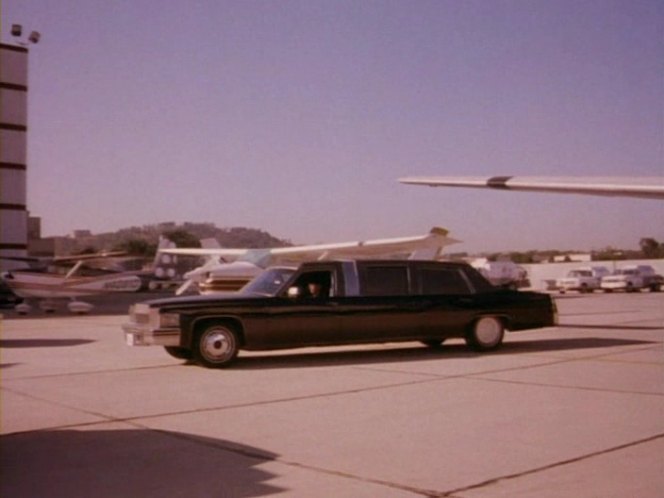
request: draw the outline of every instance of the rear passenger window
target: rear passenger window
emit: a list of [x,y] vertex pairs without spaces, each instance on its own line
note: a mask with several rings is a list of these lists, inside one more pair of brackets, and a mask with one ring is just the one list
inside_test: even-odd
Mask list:
[[420,270],[420,281],[421,293],[425,295],[444,294],[469,294],[471,291],[465,279],[462,274],[458,269],[440,268],[424,268]]
[[384,266],[371,266],[364,269],[364,283],[365,285],[364,294],[368,296],[383,296],[404,295],[408,295],[408,275],[406,267]]

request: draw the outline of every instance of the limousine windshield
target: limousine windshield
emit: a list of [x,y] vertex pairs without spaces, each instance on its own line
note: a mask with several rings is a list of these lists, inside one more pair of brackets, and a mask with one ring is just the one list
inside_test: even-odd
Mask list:
[[276,293],[288,279],[292,276],[296,269],[295,268],[275,267],[264,271],[244,286],[240,291],[241,293],[248,294],[256,294],[268,296],[274,296]]

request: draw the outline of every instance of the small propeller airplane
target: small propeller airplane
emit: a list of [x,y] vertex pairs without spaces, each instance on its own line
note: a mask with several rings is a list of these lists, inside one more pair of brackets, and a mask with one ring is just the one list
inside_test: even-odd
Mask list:
[[349,242],[260,249],[230,249],[210,246],[210,240],[203,241],[204,248],[175,248],[159,249],[161,253],[175,255],[204,256],[207,260],[203,265],[185,274],[185,281],[176,291],[176,295],[180,295],[195,285],[201,294],[207,294],[236,291],[269,266],[278,264],[287,265],[296,265],[304,261],[338,258],[401,257],[407,256],[413,259],[435,259],[445,246],[461,242],[448,236],[448,230],[435,226],[428,234],[417,236]]
[[506,191],[518,191],[564,193],[607,196],[629,197],[664,200],[664,176],[658,177],[539,177],[506,176],[484,177],[430,176],[400,177],[399,182],[406,184],[430,186],[435,187],[451,187],[484,188]]
[[45,312],[54,312],[56,308],[56,299],[71,299],[67,307],[72,313],[83,314],[88,313],[93,308],[92,304],[78,300],[77,297],[119,292],[137,292],[143,283],[136,272],[125,272],[109,269],[97,263],[108,258],[124,256],[125,252],[110,252],[94,254],[49,258],[42,258],[11,256],[2,256],[2,259],[26,262],[29,268],[11,270],[3,273],[2,278],[16,295],[26,300],[15,307],[18,314],[27,314],[32,308],[26,301],[33,298],[39,300],[39,308]]

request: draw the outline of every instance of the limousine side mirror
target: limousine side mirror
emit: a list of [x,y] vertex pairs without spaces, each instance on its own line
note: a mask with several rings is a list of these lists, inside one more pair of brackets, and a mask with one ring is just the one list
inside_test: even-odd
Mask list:
[[292,299],[296,299],[296,298],[300,297],[300,288],[296,286],[294,286],[289,288],[287,292],[287,296]]

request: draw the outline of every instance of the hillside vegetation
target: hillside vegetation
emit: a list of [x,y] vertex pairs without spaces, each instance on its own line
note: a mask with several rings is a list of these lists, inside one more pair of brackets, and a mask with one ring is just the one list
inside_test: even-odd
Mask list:
[[259,248],[292,246],[289,240],[280,239],[262,230],[243,227],[220,228],[212,223],[193,223],[187,222],[182,224],[170,223],[163,223],[122,229],[115,232],[88,235],[83,240],[79,240],[79,247],[84,246],[81,252],[85,252],[105,250],[124,250],[134,255],[150,256],[155,253],[160,237],[165,237],[176,243],[178,247],[200,247],[200,239],[212,238],[217,240],[221,247],[234,248]]

